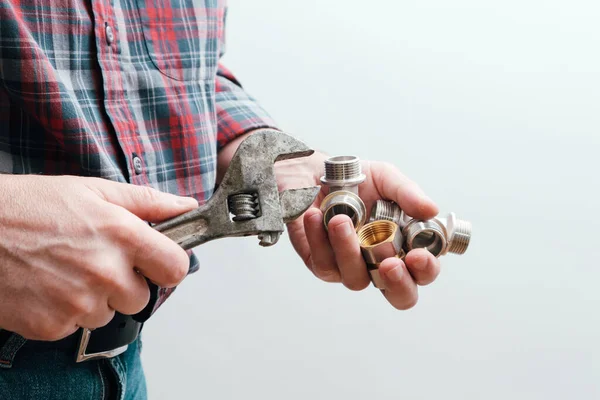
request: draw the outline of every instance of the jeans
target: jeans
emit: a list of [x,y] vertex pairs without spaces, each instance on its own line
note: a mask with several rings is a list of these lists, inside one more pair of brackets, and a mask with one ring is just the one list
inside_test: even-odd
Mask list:
[[141,343],[139,338],[131,344],[126,352],[111,359],[93,360],[75,364],[75,347],[76,339],[72,339],[70,345],[57,345],[51,342],[24,341],[20,336],[3,331],[4,336],[11,335],[8,340],[0,341],[0,399],[15,400],[84,400],[147,400],[146,384],[140,357]]

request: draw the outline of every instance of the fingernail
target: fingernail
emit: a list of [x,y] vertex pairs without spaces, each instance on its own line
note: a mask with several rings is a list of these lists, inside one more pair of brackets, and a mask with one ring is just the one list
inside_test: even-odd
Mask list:
[[319,213],[315,212],[314,214],[309,217],[309,221],[312,223],[319,224],[321,223],[322,217]]
[[342,237],[348,237],[356,233],[355,232],[355,231],[351,224],[347,222],[344,223],[336,227],[336,234],[337,234]]
[[191,197],[178,197],[175,203],[179,206],[189,208],[198,206],[198,203],[196,199]]
[[393,282],[400,282],[403,276],[403,270],[402,265],[398,265],[386,273],[386,276],[389,280]]

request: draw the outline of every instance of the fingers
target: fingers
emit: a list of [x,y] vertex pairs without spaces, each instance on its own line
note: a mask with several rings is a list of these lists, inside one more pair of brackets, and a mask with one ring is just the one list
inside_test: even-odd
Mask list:
[[77,326],[90,329],[94,329],[102,327],[108,324],[113,318],[116,312],[107,305],[104,305],[103,307],[95,309],[94,313],[83,316],[80,320],[77,321]]
[[189,257],[183,249],[165,235],[153,229],[146,223],[140,219],[121,210],[121,215],[127,222],[122,225],[128,227],[122,231],[120,238],[131,258],[128,264],[138,269],[140,273],[161,287],[168,288],[176,286],[185,278],[189,270]]
[[348,288],[352,290],[361,290],[369,286],[370,280],[366,266],[360,250],[359,241],[354,227],[350,218],[345,215],[337,215],[331,219],[328,225],[329,238],[338,267],[340,271],[343,284]]
[[412,308],[417,303],[418,297],[418,290],[417,286],[403,261],[397,258],[390,258],[383,261],[379,267],[379,272],[386,288],[382,292],[391,305],[400,310],[406,310]]
[[424,286],[430,284],[436,279],[440,272],[440,263],[439,259],[435,258],[430,252],[425,249],[414,249],[407,254],[405,261],[407,268],[417,285]]
[[326,232],[323,225],[323,214],[319,209],[311,208],[304,214],[304,225],[307,239],[310,250],[310,256],[311,260],[307,263],[317,277],[327,282],[341,282],[341,274],[338,268],[335,255]]
[[120,280],[121,284],[117,286],[108,300],[108,306],[113,309],[118,311],[123,314],[128,315],[132,315],[136,314],[145,308],[150,299],[150,293],[148,284],[143,275],[130,268],[123,269],[123,276]]
[[182,197],[167,193],[161,192],[149,187],[120,183],[98,178],[85,178],[86,186],[92,190],[100,196],[106,201],[124,208],[144,220],[151,222],[159,222],[179,215],[192,210],[198,207],[198,203],[195,199],[188,197]]
[[428,197],[424,193],[418,185],[406,177],[396,168],[390,164],[378,162],[371,162],[368,166],[372,180],[379,193],[385,198],[396,202],[409,216],[419,219],[429,219],[437,215],[439,211],[437,205]]

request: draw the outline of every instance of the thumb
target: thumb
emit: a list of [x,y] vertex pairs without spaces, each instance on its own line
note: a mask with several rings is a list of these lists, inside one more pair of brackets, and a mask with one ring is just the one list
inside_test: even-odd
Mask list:
[[150,187],[121,183],[99,178],[86,179],[86,186],[104,200],[110,203],[117,205],[126,209],[143,220],[150,222],[159,222],[179,215],[192,210],[198,207],[198,203],[196,199],[189,197],[183,197],[159,191]]

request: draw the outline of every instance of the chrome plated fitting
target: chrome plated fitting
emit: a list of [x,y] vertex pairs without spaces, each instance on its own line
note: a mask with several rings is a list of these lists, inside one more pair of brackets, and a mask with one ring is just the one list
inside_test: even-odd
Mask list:
[[329,192],[332,192],[342,190],[351,192],[358,195],[358,185],[364,181],[366,177],[362,172],[360,159],[355,156],[334,156],[325,160],[325,173],[321,180],[323,184],[329,187]]
[[391,201],[381,200],[377,200],[373,206],[371,210],[370,219],[369,221],[371,222],[379,220],[386,220],[394,222],[402,229],[410,219],[399,206],[395,202]]
[[323,213],[323,220],[325,228],[327,229],[329,222],[335,215],[344,214],[350,217],[354,226],[357,231],[363,226],[366,221],[366,208],[363,201],[355,194],[349,191],[335,191],[326,196],[322,202],[320,208]]
[[330,221],[335,215],[344,214],[350,217],[357,231],[363,226],[367,218],[365,205],[358,195],[358,185],[365,180],[365,175],[362,173],[360,159],[354,156],[334,156],[325,160],[324,164],[325,174],[321,178],[321,182],[329,188],[329,194],[322,202],[320,207],[323,214],[323,220],[326,230]]
[[412,219],[404,213],[396,203],[390,201],[378,200],[373,207],[371,211],[370,221],[383,220],[387,220],[392,221],[400,227],[405,238],[405,248],[407,252],[416,248],[426,248],[436,257],[444,255],[448,253],[461,254],[465,253],[470,242],[472,227],[470,222],[463,220],[457,219],[455,214],[451,213],[446,217],[436,217],[427,221]]
[[454,213],[450,213],[446,218],[438,217],[425,221],[413,219],[408,222],[404,228],[403,232],[406,238],[405,246],[407,251],[417,248],[425,248],[436,257],[444,255],[448,253],[460,254],[464,254],[469,246],[472,230],[472,226],[470,222],[458,219]]
[[383,281],[378,270],[380,263],[384,260],[391,257],[404,258],[405,254],[403,249],[404,239],[403,235],[397,224],[391,221],[385,220],[379,220],[370,223],[362,227],[358,232],[359,241],[363,257],[367,265],[371,279],[376,288],[384,289]]

